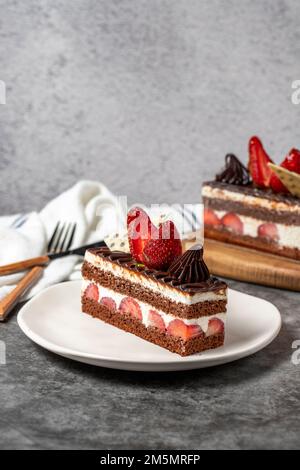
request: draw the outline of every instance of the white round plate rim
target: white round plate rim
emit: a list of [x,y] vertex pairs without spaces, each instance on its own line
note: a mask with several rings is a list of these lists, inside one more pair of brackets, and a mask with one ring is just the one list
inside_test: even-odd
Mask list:
[[273,310],[273,329],[267,334],[263,338],[259,337],[256,342],[252,342],[241,350],[233,351],[225,351],[221,348],[207,351],[209,356],[203,353],[182,357],[174,353],[169,360],[156,360],[152,362],[138,359],[131,360],[120,357],[117,359],[107,354],[101,355],[64,347],[50,341],[34,331],[28,324],[26,320],[26,315],[31,309],[46,293],[57,290],[58,288],[78,285],[79,292],[80,292],[81,280],[76,280],[59,283],[46,288],[26,303],[19,312],[17,320],[20,328],[27,337],[40,346],[54,353],[76,361],[92,364],[104,367],[129,370],[153,371],[181,370],[195,368],[209,367],[230,362],[246,357],[255,353],[269,345],[277,336],[281,328],[281,317],[279,311],[275,305],[268,301],[260,298],[228,288],[229,294],[237,294],[263,302],[272,306]]

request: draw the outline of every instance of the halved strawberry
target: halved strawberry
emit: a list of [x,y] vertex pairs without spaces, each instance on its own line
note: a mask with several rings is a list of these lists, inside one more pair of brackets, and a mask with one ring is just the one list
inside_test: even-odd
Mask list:
[[253,135],[249,142],[249,161],[248,168],[252,178],[254,184],[258,187],[265,188],[269,187],[272,172],[268,165],[269,162],[273,163],[272,161],[265,151],[261,142],[259,138]]
[[222,217],[221,222],[226,228],[234,233],[241,235],[243,234],[243,224],[241,220],[235,213],[229,212]]
[[110,297],[102,297],[100,301],[100,304],[104,305],[110,309],[112,310],[116,310],[116,302]]
[[223,321],[217,318],[213,318],[209,320],[208,324],[208,328],[206,332],[206,336],[209,336],[219,334],[224,332],[224,325]]
[[137,301],[131,297],[124,297],[121,302],[119,308],[119,309],[122,313],[131,315],[134,319],[142,320],[142,314],[141,309]]
[[204,208],[204,224],[210,226],[216,226],[221,225],[221,221],[220,220],[213,210],[208,208]]
[[150,239],[157,237],[157,228],[152,224],[151,220],[145,211],[139,207],[135,207],[128,212],[127,217],[128,240],[132,257],[138,262],[142,263],[144,262],[143,255],[143,251],[145,246]]
[[90,283],[85,290],[84,295],[88,298],[93,300],[98,301],[99,297],[99,291],[97,285],[93,283]]
[[159,313],[157,311],[153,310],[149,310],[148,319],[150,326],[153,326],[161,330],[161,331],[165,331],[166,327],[165,328],[165,323],[163,319]]
[[202,335],[203,333],[202,329],[197,325],[190,324],[190,325],[185,324],[182,320],[176,319],[170,322],[167,328],[168,335],[169,334],[173,336],[180,337],[185,341],[194,337]]
[[300,152],[298,149],[292,148],[288,154],[285,159],[281,164],[280,166],[281,166],[292,172],[294,172],[298,174],[300,174]]
[[279,235],[277,227],[274,223],[264,223],[259,226],[257,232],[259,237],[265,238],[272,241],[278,242],[279,240]]
[[166,270],[174,260],[174,259],[182,254],[182,246],[178,231],[172,221],[168,221],[159,225],[158,232],[158,239],[149,240],[145,247],[143,254],[144,264],[151,269]]

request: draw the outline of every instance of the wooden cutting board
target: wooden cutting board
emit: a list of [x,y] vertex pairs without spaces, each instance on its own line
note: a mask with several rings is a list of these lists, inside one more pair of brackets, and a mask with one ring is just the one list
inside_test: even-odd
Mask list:
[[[210,239],[206,239],[204,245],[204,258],[211,272],[216,275],[243,281],[296,291],[300,291],[300,262],[290,259],[246,248],[217,241]],[[196,242],[188,241],[184,241],[184,250],[190,247]]]

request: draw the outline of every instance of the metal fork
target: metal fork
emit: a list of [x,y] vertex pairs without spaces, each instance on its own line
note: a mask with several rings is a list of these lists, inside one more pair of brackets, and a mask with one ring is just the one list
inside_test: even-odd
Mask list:
[[[32,267],[31,268],[10,293],[0,301],[0,321],[3,321],[14,307],[22,298],[25,294],[40,278],[43,272],[44,268],[40,263],[34,263],[39,265],[32,268],[33,264],[24,268]],[[57,253],[67,250],[71,247],[76,229],[76,223],[64,223],[58,222],[56,225],[48,243],[47,250],[48,254]],[[40,257],[38,258],[34,258],[31,260],[37,260],[44,257]],[[16,266],[19,263],[15,263]],[[25,262],[23,262],[23,267]]]
[[50,238],[47,248],[47,253],[50,254],[54,253],[58,253],[69,250],[72,244],[74,237],[77,225],[76,223],[64,223],[58,222],[55,227],[51,237]]

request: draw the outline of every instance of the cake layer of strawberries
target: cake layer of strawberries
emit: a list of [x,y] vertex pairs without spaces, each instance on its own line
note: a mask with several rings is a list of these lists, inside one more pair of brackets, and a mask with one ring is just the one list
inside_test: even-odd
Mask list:
[[203,335],[208,336],[216,334],[224,333],[224,324],[226,315],[225,311],[214,315],[209,315],[191,319],[180,318],[158,309],[154,309],[152,305],[142,302],[135,298],[126,295],[85,279],[82,286],[82,298],[87,299],[98,304],[103,305],[115,312],[116,315],[126,315],[143,323],[146,328],[150,327],[154,327],[167,334],[179,337],[186,341],[195,336]]
[[182,282],[168,273],[147,268],[134,261],[129,253],[113,252],[105,248],[87,250],[82,269],[83,278],[126,295],[147,303],[155,308],[182,318],[195,318],[226,311],[226,284],[212,276],[204,282],[196,283],[188,283]]
[[125,331],[138,336],[157,345],[184,356],[209,349],[222,346],[224,342],[226,312],[190,320],[175,317],[160,310],[154,309],[151,305],[102,286],[88,280],[84,280],[82,287],[82,310],[86,313],[102,320]]
[[154,319],[155,315],[152,314],[152,324],[146,327],[144,323],[134,316],[123,311],[115,310],[107,306],[107,301],[100,303],[93,300],[84,295],[82,298],[82,310],[90,315],[114,326],[126,332],[131,333],[141,338],[175,353],[185,356],[222,346],[224,342],[224,328],[221,322],[212,320],[209,326],[209,334],[207,335],[198,330],[193,327],[186,327],[178,320],[174,320],[173,324],[168,328],[163,329],[161,323]]

